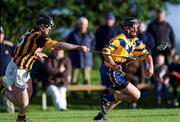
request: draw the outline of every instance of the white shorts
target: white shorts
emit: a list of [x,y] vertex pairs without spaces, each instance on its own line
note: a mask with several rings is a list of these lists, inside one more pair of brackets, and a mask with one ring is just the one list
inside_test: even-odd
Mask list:
[[27,83],[26,83],[30,78],[30,74],[29,70],[17,68],[19,67],[12,61],[14,60],[11,60],[8,65],[6,71],[5,78],[5,82],[9,88],[10,87],[13,85],[15,85],[15,86],[23,89],[27,87]]

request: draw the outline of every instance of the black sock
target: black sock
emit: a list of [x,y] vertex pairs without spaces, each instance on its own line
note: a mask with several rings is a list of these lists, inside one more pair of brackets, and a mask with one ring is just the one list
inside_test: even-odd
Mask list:
[[26,119],[26,115],[18,115],[18,120],[25,120]]

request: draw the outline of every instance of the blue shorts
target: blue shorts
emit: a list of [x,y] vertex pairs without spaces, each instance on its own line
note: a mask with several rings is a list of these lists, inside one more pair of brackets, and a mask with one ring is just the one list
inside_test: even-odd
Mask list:
[[102,64],[100,68],[101,82],[102,85],[109,87],[115,90],[117,90],[121,89],[126,88],[129,82],[130,81],[127,81],[124,75],[121,71],[113,70],[110,68],[103,64]]

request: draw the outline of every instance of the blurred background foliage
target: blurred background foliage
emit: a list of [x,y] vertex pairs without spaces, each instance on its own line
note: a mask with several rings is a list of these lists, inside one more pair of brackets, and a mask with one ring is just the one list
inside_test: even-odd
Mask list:
[[[7,39],[8,39],[13,42],[16,42],[18,36],[30,26],[31,28],[34,24],[35,18],[38,14],[44,13],[42,14],[47,14],[53,17],[54,21],[55,19],[56,26],[55,28],[61,27],[70,28],[76,24],[77,20],[78,17],[82,16],[86,16],[89,20],[90,28],[94,31],[96,30],[99,25],[103,24],[103,19],[104,13],[110,11],[114,13],[117,19],[117,24],[119,23],[121,19],[127,16],[137,17],[138,18],[143,20],[152,19],[153,13],[154,10],[158,8],[165,7],[165,2],[168,2],[176,4],[180,3],[180,0],[127,0],[129,1],[123,0],[2,0],[0,1],[1,9],[1,25],[3,25],[6,35]],[[58,35],[55,35],[56,38],[59,38]]]

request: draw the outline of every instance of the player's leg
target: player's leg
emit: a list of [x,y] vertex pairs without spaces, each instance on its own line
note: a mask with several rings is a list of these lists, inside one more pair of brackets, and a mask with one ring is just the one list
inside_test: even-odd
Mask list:
[[11,101],[14,105],[19,106],[19,105],[16,99],[12,93],[12,91],[8,89],[5,83],[0,82],[0,94],[1,94]]
[[19,111],[18,115],[17,122],[24,121],[26,120],[26,113],[28,108],[29,102],[29,100],[32,94],[32,80],[30,79],[26,82],[26,86],[23,88],[22,86],[21,88],[15,85],[12,87],[12,92],[18,102],[19,106]]
[[101,112],[103,114],[107,114],[109,112],[120,103],[123,101],[130,101],[128,100],[134,101],[138,100],[140,97],[140,92],[135,86],[130,83],[128,83],[127,87],[121,90],[122,91],[117,91],[117,90],[113,92],[115,93],[104,96],[103,100],[104,99],[108,101],[108,103],[107,101],[105,105],[108,105],[104,107]]
[[19,106],[17,101],[13,94],[12,95],[12,91],[10,90],[13,85],[16,78],[16,76],[17,66],[12,62],[14,61],[10,61],[7,67],[5,77],[2,77],[0,81],[0,94],[1,94],[8,98],[14,105]]
[[[114,102],[113,100],[107,108],[107,113],[108,113],[113,110],[116,106],[120,104],[122,101],[118,100],[115,100]],[[122,92],[118,91],[114,91],[114,94],[120,94]]]
[[101,107],[101,112],[96,116],[95,116],[94,120],[104,120],[105,117],[107,113],[108,112],[110,111],[122,101],[132,100],[136,101],[135,100],[139,99],[140,95],[140,93],[138,89],[126,80],[123,73],[119,71],[114,71],[109,69],[105,67],[102,69],[101,76],[101,80],[103,81],[103,85],[111,87],[112,89],[122,91],[122,92],[110,94],[102,95],[100,99]]
[[128,100],[137,101],[140,97],[140,92],[134,85],[129,82],[126,88],[122,89],[121,92],[122,93],[116,94],[115,95],[115,99],[119,101],[130,101]]
[[128,100],[134,101],[138,100],[140,97],[140,92],[135,86],[130,83],[128,83],[127,87],[123,89],[120,91],[115,90],[113,93],[114,94],[111,94],[104,96],[104,99],[108,100],[106,101],[108,102],[104,101],[107,103],[104,103],[105,108],[102,108],[101,112],[99,112],[103,115],[107,115],[107,113],[108,113],[112,110],[120,103],[124,101],[130,101]]

